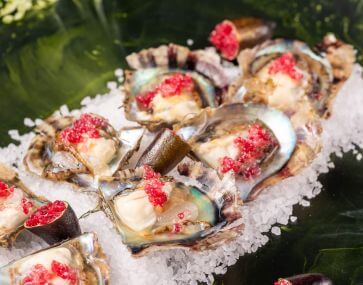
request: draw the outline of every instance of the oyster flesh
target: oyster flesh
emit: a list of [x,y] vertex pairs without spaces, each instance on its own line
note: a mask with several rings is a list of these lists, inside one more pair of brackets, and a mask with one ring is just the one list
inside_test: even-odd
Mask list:
[[31,144],[24,159],[24,163],[28,170],[33,173],[54,180],[71,182],[81,186],[89,186],[93,184],[95,177],[105,175],[112,175],[126,163],[134,151],[138,149],[144,130],[141,128],[133,128],[121,130],[118,134],[106,119],[98,115],[85,113],[81,115],[78,119],[71,116],[52,116],[36,129],[37,134]]
[[100,190],[103,200],[106,213],[111,219],[122,236],[123,241],[134,256],[141,256],[148,252],[159,249],[175,247],[187,247],[197,250],[214,247],[218,243],[227,241],[235,237],[242,228],[241,224],[232,225],[240,216],[236,202],[237,197],[233,190],[233,186],[222,185],[218,188],[202,190],[195,186],[189,186],[170,177],[165,177],[156,172],[149,166],[145,165],[134,170],[125,170],[118,173],[118,177],[106,178],[100,182]]
[[146,126],[152,131],[156,130],[163,126],[169,126],[184,119],[198,114],[203,108],[210,107],[217,107],[220,103],[227,86],[235,76],[231,76],[231,73],[236,72],[236,67],[229,68],[222,66],[219,56],[215,53],[202,50],[198,51],[191,51],[186,47],[170,44],[171,45],[148,49],[129,55],[126,59],[130,66],[135,71],[126,71],[124,106],[127,119],[134,121]]
[[86,233],[76,238],[55,246],[37,252],[10,263],[0,269],[0,283],[4,285],[39,284],[79,285],[84,285],[95,284],[104,285],[109,284],[109,268],[104,254],[95,234],[91,233]]
[[[287,116],[277,110],[261,105],[235,103],[221,106],[215,109],[206,109],[196,117],[174,126],[176,133],[189,143],[194,156],[206,166],[213,168],[222,176],[231,172],[235,175],[237,187],[243,200],[250,199],[254,196],[254,189],[263,181],[281,169],[289,160],[295,148],[296,140],[296,134]],[[185,169],[181,172],[191,172]]]
[[0,163],[0,246],[5,247],[10,246],[13,241],[15,240],[17,235],[24,229],[23,224],[40,206],[47,202],[47,200],[41,197],[35,195],[19,180],[17,173],[8,167]]

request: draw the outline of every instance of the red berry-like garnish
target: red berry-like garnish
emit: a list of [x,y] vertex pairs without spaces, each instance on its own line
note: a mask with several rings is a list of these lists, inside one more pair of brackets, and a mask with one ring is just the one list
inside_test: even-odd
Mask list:
[[229,60],[233,60],[237,56],[239,49],[239,43],[236,29],[233,23],[229,21],[224,21],[216,25],[214,29],[211,33],[209,39],[212,44],[221,52],[223,57]]
[[150,109],[152,101],[157,94],[161,94],[162,97],[169,97],[179,95],[185,91],[193,91],[194,87],[194,82],[190,75],[181,73],[176,73],[167,77],[159,84],[153,88],[154,89],[136,96],[136,101],[140,109]]
[[251,165],[246,167],[242,172],[243,177],[245,180],[249,180],[260,175],[261,173],[261,169],[256,163],[255,165]]
[[143,168],[144,168],[144,172],[143,176],[144,180],[148,180],[152,179],[157,178],[157,179],[161,177],[160,173],[155,172],[149,165],[144,165]]
[[242,164],[240,162],[233,159],[229,157],[225,156],[226,157],[221,158],[219,164],[220,162],[220,172],[224,174],[230,171],[233,171],[234,173],[238,173]]
[[67,206],[65,202],[57,200],[41,207],[34,213],[33,213],[25,223],[26,228],[27,227],[34,227],[42,225],[50,224],[62,215]]
[[9,185],[0,180],[0,199],[5,199],[9,197],[14,191],[14,187],[9,187]]
[[273,285],[291,285],[293,284],[289,281],[285,279],[281,278],[277,281],[273,283],[275,284]]
[[98,129],[106,126],[107,125],[106,121],[93,115],[89,114],[82,114],[80,118],[74,122],[72,126],[65,129],[61,131],[60,136],[63,142],[72,144],[76,144],[84,141],[85,138],[100,138],[100,133]]
[[54,277],[54,274],[53,274],[47,270],[44,266],[40,264],[35,264],[32,268],[30,273],[23,279],[21,284],[24,285],[49,285],[52,283],[48,282]]
[[155,178],[156,179],[152,179],[148,180],[144,187],[145,191],[148,196],[150,203],[154,206],[160,206],[162,207],[167,201],[167,197],[166,193],[162,189],[165,184],[165,182],[164,182],[159,179]]
[[303,78],[303,74],[297,71],[296,68],[296,61],[292,53],[284,53],[283,55],[276,59],[272,62],[269,68],[269,74],[273,75],[281,72],[287,75],[291,78],[298,81],[302,79]]
[[182,229],[182,224],[178,223],[174,223],[173,226],[172,232],[175,233],[180,233]]
[[185,213],[183,212],[178,213],[177,215],[180,220],[184,219],[185,215]]
[[27,215],[29,214],[30,210],[33,206],[33,203],[27,199],[26,198],[22,198],[21,203],[21,204],[23,211],[24,214]]
[[68,281],[70,285],[75,285],[77,282],[77,271],[69,266],[65,264],[63,264],[54,260],[53,259],[51,266],[52,270],[56,275],[57,276],[63,279]]

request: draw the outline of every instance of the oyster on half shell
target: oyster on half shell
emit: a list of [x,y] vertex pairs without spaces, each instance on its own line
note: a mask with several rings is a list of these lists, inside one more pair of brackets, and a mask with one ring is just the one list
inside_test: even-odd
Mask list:
[[47,200],[32,193],[21,181],[15,171],[0,163],[0,246],[5,247],[10,246],[17,236],[24,228],[23,224],[38,208],[47,202]]
[[[289,118],[279,111],[262,105],[235,103],[221,106],[215,109],[206,109],[197,116],[173,127],[175,132],[190,144],[193,156],[206,166],[215,169],[221,176],[231,173],[235,176],[236,185],[243,200],[250,200],[256,197],[256,188],[267,179],[281,169],[289,160],[295,148],[296,142],[296,135]],[[179,168],[180,173],[189,175],[191,171],[188,166],[181,164]]]
[[39,280],[44,280],[45,284],[78,285],[84,285],[95,284],[104,285],[109,284],[110,274],[109,266],[106,261],[106,257],[94,233],[86,233],[76,238],[55,246],[39,251],[8,264],[0,269],[0,284],[5,285],[38,284]]
[[205,50],[191,51],[187,47],[171,44],[148,49],[129,55],[126,59],[133,71],[126,71],[124,107],[127,119],[134,121],[146,126],[152,131],[156,130],[163,126],[169,126],[182,120],[186,117],[191,117],[197,114],[206,107],[217,107],[220,103],[228,85],[232,80],[238,70],[234,66],[226,67],[222,65],[220,57],[214,52]]
[[202,189],[179,182],[170,177],[161,176],[146,165],[133,170],[126,170],[119,172],[117,177],[103,178],[100,183],[100,192],[102,196],[105,211],[121,235],[124,242],[134,256],[140,256],[154,250],[178,247],[185,247],[197,250],[216,247],[219,243],[228,241],[235,237],[242,228],[241,223],[232,224],[240,218],[240,213],[237,208],[236,197],[233,185],[229,185],[230,180],[220,181],[218,186],[216,182],[213,188]]
[[24,163],[28,170],[33,173],[57,181],[67,181],[80,186],[91,186],[94,182],[94,178],[103,175],[112,175],[124,165],[127,164],[128,160],[131,156],[138,148],[144,132],[143,128],[138,127],[126,129],[117,132],[108,122],[105,118],[94,114],[82,114],[79,119],[72,116],[53,116],[46,120],[39,126],[35,130],[37,134],[31,143],[24,159]]

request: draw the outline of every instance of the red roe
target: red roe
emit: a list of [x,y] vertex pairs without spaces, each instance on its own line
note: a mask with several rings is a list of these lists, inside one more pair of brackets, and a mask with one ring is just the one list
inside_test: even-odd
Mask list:
[[53,274],[47,270],[44,266],[40,264],[37,264],[32,267],[31,271],[22,281],[22,285],[45,285],[52,284],[48,281],[51,280],[54,276],[54,274]]
[[280,278],[278,281],[274,282],[274,285],[291,285],[293,284],[289,281],[285,279]]
[[59,277],[63,279],[68,281],[70,285],[75,285],[77,282],[77,274],[76,270],[65,264],[63,264],[54,260],[53,259],[51,267],[53,272]]
[[303,74],[297,71],[296,68],[296,61],[292,53],[284,53],[283,55],[273,61],[270,66],[268,71],[270,75],[273,75],[278,73],[282,73],[287,75],[294,80],[298,81],[302,79],[303,78]]
[[239,42],[237,32],[235,27],[233,23],[229,21],[224,21],[216,25],[214,29],[211,33],[209,39],[212,44],[221,52],[223,57],[229,60],[233,60],[237,56],[239,49]]
[[72,126],[64,129],[60,134],[62,141],[66,143],[75,144],[83,142],[87,138],[100,138],[100,133],[98,129],[103,127],[106,125],[106,121],[90,114],[82,114],[80,118],[74,122]]
[[255,123],[256,124],[251,125],[248,131],[248,134],[246,138],[241,137],[237,137],[234,141],[234,145],[239,149],[239,154],[237,159],[229,158],[231,157],[226,156],[220,159],[220,166],[219,170],[222,174],[232,171],[236,174],[241,174],[245,180],[249,180],[261,174],[261,170],[258,164],[258,160],[262,159],[265,153],[268,149],[277,145],[277,141],[272,137],[270,133],[259,124]]
[[61,216],[67,207],[66,203],[62,201],[57,200],[41,207],[34,213],[33,213],[25,223],[25,226],[30,227],[34,227],[39,226],[46,225],[51,223]]
[[144,179],[146,182],[144,188],[145,191],[148,196],[150,202],[154,207],[158,206],[162,207],[167,201],[167,196],[165,192],[164,192],[162,188],[164,187],[165,183],[164,181],[160,180],[160,174],[155,172],[150,166],[146,165],[144,167]]
[[31,212],[30,211],[33,207],[33,203],[27,199],[25,198],[24,197],[21,201],[21,203],[22,209],[24,214],[27,215]]
[[0,180],[0,199],[5,199],[9,197],[14,191],[14,187],[9,187],[9,185],[7,185],[7,184]]
[[182,224],[179,223],[175,223],[173,224],[172,233],[180,233],[182,230]]
[[57,277],[67,281],[71,285],[75,285],[77,282],[77,271],[65,264],[53,260],[51,266],[51,271],[47,270],[43,265],[39,264],[34,265],[31,269],[31,271],[22,281],[21,285],[45,285],[54,284],[50,281]]
[[193,80],[190,75],[181,73],[176,73],[166,78],[152,90],[149,91],[140,95],[136,96],[136,100],[138,105],[141,109],[150,109],[152,101],[157,94],[161,94],[161,96],[165,98],[179,95],[183,92],[187,91],[192,92],[194,89],[194,84]]

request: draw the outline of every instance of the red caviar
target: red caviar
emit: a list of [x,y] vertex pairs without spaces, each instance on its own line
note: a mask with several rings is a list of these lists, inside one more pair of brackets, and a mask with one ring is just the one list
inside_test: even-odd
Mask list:
[[50,280],[54,277],[54,274],[53,274],[47,270],[44,266],[40,264],[37,264],[32,267],[31,271],[22,281],[22,285],[46,285],[50,284],[49,281]]
[[92,138],[99,138],[100,134],[98,129],[103,127],[106,125],[106,121],[93,115],[85,113],[87,114],[82,114],[80,118],[74,122],[72,126],[64,129],[60,134],[62,140],[66,143],[76,144],[84,141],[85,137]]
[[185,215],[185,213],[183,212],[178,213],[177,215],[180,220],[184,219]]
[[24,214],[27,215],[29,214],[30,210],[33,206],[33,203],[26,198],[22,198],[21,203],[21,204],[23,211]]
[[278,73],[282,73],[287,75],[291,78],[298,81],[302,79],[303,78],[303,74],[297,71],[296,68],[296,61],[292,53],[284,53],[283,55],[276,59],[272,62],[269,68],[269,74],[273,75]]
[[178,223],[174,223],[173,226],[172,232],[175,233],[180,233],[182,230],[182,224]]
[[37,226],[49,224],[56,220],[56,219],[62,215],[67,206],[65,202],[57,200],[41,207],[34,213],[33,213],[25,223],[25,226],[30,227],[35,227]]
[[144,180],[146,180],[146,185],[145,183],[144,189],[146,193],[148,196],[150,203],[154,206],[160,206],[162,207],[167,201],[167,196],[165,192],[164,192],[162,188],[164,187],[165,183],[164,181],[160,180],[161,175],[153,170],[150,166],[146,165],[144,167]]
[[1,198],[5,199],[9,197],[14,191],[14,187],[13,186],[11,187],[2,181],[0,179],[0,200]]
[[239,154],[237,159],[229,158],[231,157],[226,156],[220,159],[220,166],[219,171],[222,173],[226,173],[232,171],[236,174],[241,174],[245,180],[249,180],[261,174],[261,170],[257,162],[263,158],[264,154],[268,149],[277,145],[277,141],[272,137],[270,133],[259,124],[255,123],[250,126],[246,139],[242,137],[238,137],[234,140],[234,144],[239,150]]
[[47,270],[42,264],[37,264],[32,267],[31,271],[22,281],[22,285],[47,285],[52,284],[51,280],[57,277],[67,281],[71,285],[75,285],[77,282],[77,274],[76,270],[65,264],[63,264],[57,261],[53,260],[51,266],[51,271]]
[[235,27],[233,23],[229,21],[224,21],[216,25],[214,29],[211,33],[209,39],[212,44],[220,51],[225,58],[229,60],[233,60],[237,56],[239,49],[239,44],[237,32]]
[[52,270],[56,275],[57,276],[65,280],[69,281],[69,285],[73,285],[77,283],[77,274],[76,270],[65,264],[63,264],[54,260],[53,259],[51,266]]
[[157,94],[161,94],[162,97],[169,97],[179,95],[184,91],[192,92],[194,88],[194,84],[193,80],[190,75],[181,73],[176,73],[166,78],[152,90],[142,94],[136,96],[136,100],[138,104],[141,109],[151,109],[151,103],[154,98]]
[[293,284],[289,281],[285,279],[281,278],[277,281],[273,283],[275,284],[273,285],[291,285]]

